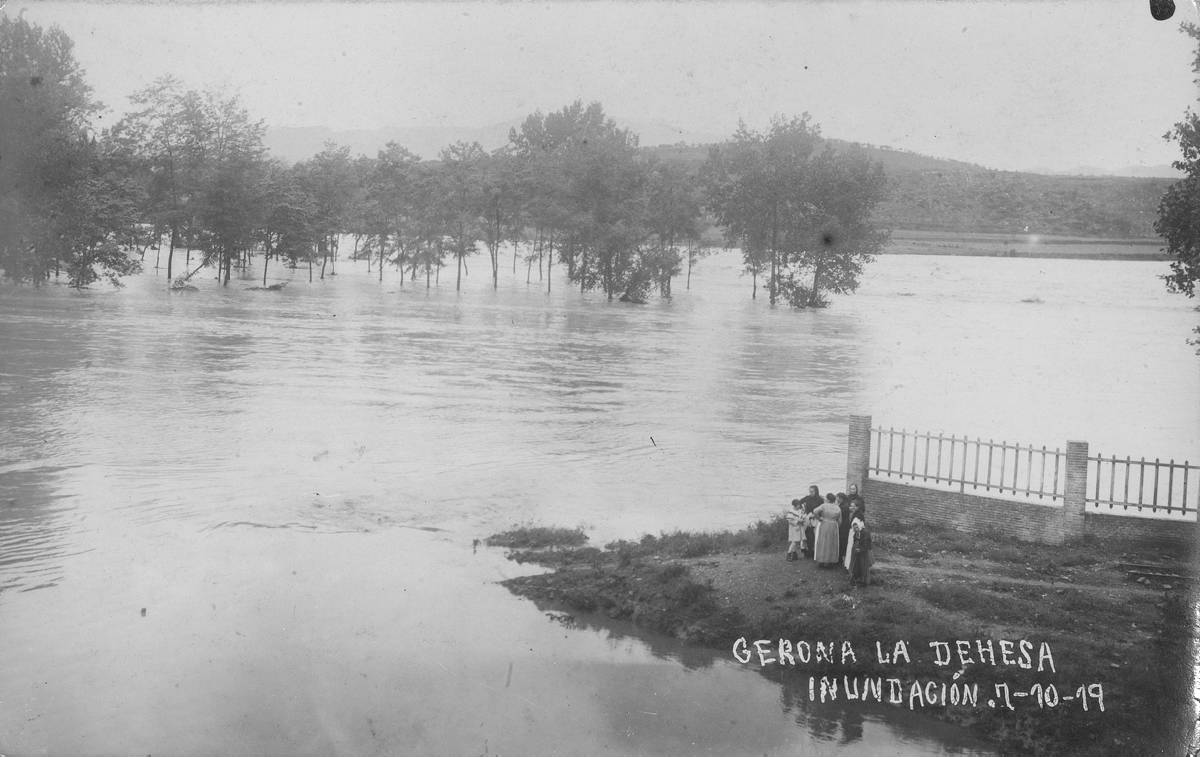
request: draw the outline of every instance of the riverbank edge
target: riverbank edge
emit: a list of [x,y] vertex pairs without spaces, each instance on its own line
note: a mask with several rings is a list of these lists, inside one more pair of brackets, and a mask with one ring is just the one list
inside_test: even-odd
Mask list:
[[[1100,683],[1109,698],[1105,712],[1085,711],[1075,702],[1048,711],[1024,702],[1014,710],[936,704],[919,708],[920,713],[967,728],[1006,754],[1059,755],[1129,754],[1161,743],[1162,753],[1185,753],[1192,740],[1192,629],[1189,616],[1194,600],[1188,580],[1152,585],[1129,581],[1116,567],[1124,562],[1155,562],[1190,572],[1190,556],[1119,552],[1116,546],[1090,540],[1057,548],[923,527],[878,538],[876,579],[872,586],[852,588],[841,569],[821,569],[809,561],[783,563],[786,526],[781,517],[734,532],[666,534],[614,542],[601,549],[584,545],[582,531],[544,528],[536,539],[521,538],[521,528],[492,536],[487,543],[509,549],[509,559],[542,565],[551,571],[501,582],[513,593],[533,600],[539,607],[603,615],[732,655],[736,639],[799,642],[852,643],[859,657],[849,669],[835,659],[798,666],[749,663],[770,676],[903,678],[906,702],[911,681],[978,684],[981,704],[1004,682],[1014,691],[1026,691],[1036,683],[1055,683],[1064,695],[1082,684]],[[1054,671],[994,666],[965,667],[962,679],[952,679],[953,669],[936,664],[929,641],[1025,639],[1050,645],[1055,661]],[[900,667],[874,659],[875,642],[891,652],[897,640],[906,640],[912,661]]]
[[1053,259],[1103,260],[1110,261],[1166,261],[1172,259],[1165,249],[1165,242],[1156,238],[1130,238],[1084,237],[1023,233],[1007,234],[988,232],[958,232],[910,229],[894,229],[887,246],[881,251],[881,255],[916,255]]

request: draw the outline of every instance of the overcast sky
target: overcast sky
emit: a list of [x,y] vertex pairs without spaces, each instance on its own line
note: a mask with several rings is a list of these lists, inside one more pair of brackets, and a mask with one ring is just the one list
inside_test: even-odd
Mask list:
[[554,110],[575,99],[598,100],[618,122],[671,124],[690,142],[728,135],[742,118],[752,127],[765,127],[771,115],[810,112],[828,136],[904,148],[1006,169],[1118,168],[1170,163],[1177,150],[1160,138],[1198,96],[1190,69],[1192,43],[1179,29],[1180,22],[1199,20],[1191,0],[1180,0],[1173,20],[1155,23],[1144,0],[1084,0],[1080,2],[936,2],[623,3],[611,2],[201,4],[182,7],[153,4],[6,2],[5,12],[68,31],[97,97],[119,114],[126,106],[125,95],[170,72],[192,88],[228,87],[268,126],[328,126],[336,129],[447,125],[475,127],[518,119],[535,109]]

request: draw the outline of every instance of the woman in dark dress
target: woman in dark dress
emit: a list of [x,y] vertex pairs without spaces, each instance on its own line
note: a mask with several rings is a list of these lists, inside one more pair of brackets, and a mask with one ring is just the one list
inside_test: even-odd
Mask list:
[[859,507],[855,506],[852,510],[851,528],[852,536],[849,565],[851,585],[860,584],[865,586],[870,584],[871,548],[871,533],[865,522],[865,515]]
[[847,547],[850,535],[850,507],[849,500],[846,494],[839,492],[836,496],[836,501],[841,513],[839,525],[839,555],[838,562],[844,564]]
[[849,503],[852,507],[856,502],[865,515],[866,509],[865,500],[859,492],[858,484],[849,484],[848,499]]
[[[815,509],[821,506],[824,502],[816,485],[809,486],[809,494],[800,500],[804,511],[806,515],[811,515]],[[813,557],[814,541],[814,526],[807,526],[805,529],[805,539],[803,553],[809,557]]]

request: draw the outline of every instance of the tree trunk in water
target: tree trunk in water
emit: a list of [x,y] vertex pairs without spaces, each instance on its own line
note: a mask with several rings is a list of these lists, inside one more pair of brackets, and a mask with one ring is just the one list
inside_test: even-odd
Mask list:
[[268,238],[265,244],[264,253],[263,287],[266,286],[270,255],[270,242]]
[[691,250],[689,248],[688,255],[688,259],[687,276],[685,290],[690,292],[690,280],[693,266],[694,256]]
[[769,281],[769,300],[771,305],[776,304],[778,275],[777,260],[778,226],[778,203],[773,207],[772,220],[771,243],[771,277]]
[[771,250],[771,272],[769,282],[769,301],[772,306],[776,303],[777,287],[777,255],[774,249]]
[[461,290],[461,283],[463,263],[463,256],[460,250],[460,254],[457,256],[458,262],[457,269],[456,288],[456,292]]
[[313,280],[313,255],[310,249],[308,257],[308,280],[310,284]]
[[172,279],[173,251],[175,244],[176,234],[174,230],[172,230],[170,238],[167,270],[168,285],[169,287]]
[[752,293],[752,300],[756,300],[757,292],[757,270],[752,275],[753,286]]
[[[381,238],[378,271],[378,282],[382,284],[384,261],[384,243]],[[402,267],[401,270],[400,282],[402,287],[404,277]],[[370,256],[367,257],[370,264]],[[370,273],[370,267],[368,271]]]
[[546,273],[547,293],[551,293],[551,286],[552,282],[551,273],[551,269],[553,258],[553,240],[551,242],[547,256],[547,268]]
[[612,263],[611,256],[605,263],[604,270],[605,286],[608,301],[612,301],[614,297],[615,282],[613,276]]
[[491,258],[493,273],[493,280],[494,290],[498,289],[498,269],[501,239],[501,226],[499,214],[499,210],[496,211],[493,239],[491,246]]

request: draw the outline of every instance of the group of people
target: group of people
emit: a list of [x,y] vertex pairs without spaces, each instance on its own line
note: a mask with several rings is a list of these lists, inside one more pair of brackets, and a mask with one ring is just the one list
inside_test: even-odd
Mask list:
[[829,493],[822,497],[817,486],[810,486],[808,495],[801,499],[794,499],[787,515],[789,526],[789,542],[786,558],[789,562],[798,560],[800,554],[815,560],[820,568],[826,568],[841,565],[849,572],[851,584],[870,584],[871,546],[871,534],[866,522],[866,504],[856,485],[850,484],[849,493]]

